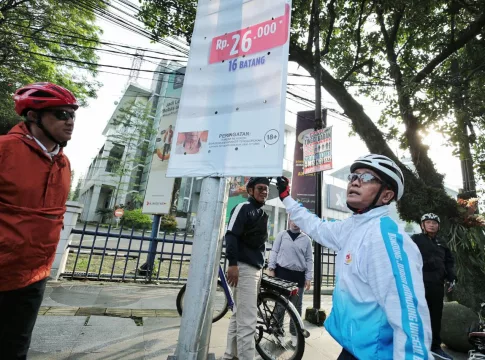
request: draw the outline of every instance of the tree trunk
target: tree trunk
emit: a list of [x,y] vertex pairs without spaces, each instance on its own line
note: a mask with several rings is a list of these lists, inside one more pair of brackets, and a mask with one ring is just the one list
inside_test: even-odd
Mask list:
[[464,102],[466,95],[466,84],[464,84],[460,74],[458,61],[455,57],[451,62],[452,84],[452,96],[455,119],[456,119],[459,150],[462,171],[463,191],[465,198],[476,197],[476,187],[474,170],[467,125],[467,115]]
[[[322,85],[325,89],[338,103],[345,113],[349,117],[356,132],[365,143],[371,153],[382,154],[391,158],[398,164],[403,172],[405,180],[405,193],[398,205],[401,218],[407,221],[419,222],[420,217],[424,213],[440,209],[442,215],[453,217],[457,215],[456,202],[447,195],[443,186],[427,186],[422,179],[418,178],[406,167],[397,158],[385,140],[383,134],[365,112],[363,107],[347,90],[343,84],[338,81],[327,71],[321,66]],[[311,52],[307,52],[293,42],[290,46],[290,60],[296,62],[306,70],[314,77],[314,70]],[[440,177],[433,166],[428,170],[436,177]],[[433,165],[426,152],[420,155],[426,158]],[[356,158],[364,154],[355,154]]]

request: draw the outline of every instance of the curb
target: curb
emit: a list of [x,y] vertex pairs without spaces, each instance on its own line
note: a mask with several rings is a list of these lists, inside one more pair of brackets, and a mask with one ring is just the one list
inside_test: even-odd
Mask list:
[[177,311],[173,309],[135,309],[113,308],[78,307],[51,307],[41,306],[38,313],[39,316],[103,316],[127,318],[140,318],[149,317],[172,318],[180,317]]

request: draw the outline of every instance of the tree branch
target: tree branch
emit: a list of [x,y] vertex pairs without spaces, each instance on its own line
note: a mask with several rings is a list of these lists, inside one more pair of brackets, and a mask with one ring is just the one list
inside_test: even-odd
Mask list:
[[411,81],[418,84],[429,75],[444,61],[450,56],[463,47],[471,40],[477,35],[481,32],[485,25],[485,13],[483,13],[477,20],[470,24],[466,30],[462,32],[459,38],[453,43],[449,45],[439,54],[426,65]]
[[310,19],[309,30],[308,38],[306,48],[307,52],[311,53],[313,48],[315,33],[314,25],[315,17],[314,18],[316,2],[320,0],[313,0]]
[[367,65],[371,66],[373,63],[373,59],[367,59],[361,63],[353,66],[339,81],[343,83],[344,82],[355,72],[360,69]]
[[361,30],[363,17],[363,13],[365,5],[366,0],[362,0],[361,4],[359,17],[357,31],[356,30],[357,43],[357,47],[355,56],[354,61],[353,68],[355,68],[359,59],[359,57],[361,49]]
[[330,46],[331,38],[333,34],[334,27],[336,16],[335,8],[335,4],[336,0],[331,0],[327,7],[329,14],[329,24],[327,32],[327,34],[324,47],[321,53],[322,57],[326,55],[329,51]]
[[[352,97],[343,84],[336,79],[324,68],[320,66],[323,87],[338,103],[352,122],[353,126],[360,137],[364,140],[370,151],[386,155],[397,160],[392,150],[390,149],[381,132],[370,118],[365,112],[363,106]],[[312,59],[303,48],[292,42],[290,45],[290,61],[294,61],[307,70],[312,77],[315,77],[315,68]]]
[[24,3],[31,1],[32,0],[21,0],[16,3],[14,1],[10,1],[6,3],[6,5],[1,8],[0,7],[0,11],[4,16],[4,13],[14,8],[19,6]]

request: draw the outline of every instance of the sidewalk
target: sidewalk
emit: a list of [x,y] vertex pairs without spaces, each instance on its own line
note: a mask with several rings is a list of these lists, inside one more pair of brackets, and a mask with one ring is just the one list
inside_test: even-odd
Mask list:
[[[180,287],[167,285],[147,285],[65,281],[48,283],[41,310],[34,331],[28,359],[101,359],[105,360],[124,359],[166,359],[175,352],[180,326],[180,318],[175,309],[175,300]],[[327,360],[336,359],[341,350],[340,346],[330,337],[323,327],[318,327],[305,323],[312,336],[307,339],[304,359],[317,359]],[[226,343],[226,336],[229,320],[227,317],[213,325],[209,352],[216,354],[216,359],[222,357]],[[322,296],[322,308],[328,312],[331,307],[331,296]],[[304,297],[304,307],[313,305],[311,294]]]
[[[160,285],[122,284],[95,282],[61,281],[48,284],[34,332],[28,359],[57,360],[63,359],[104,360],[126,359],[130,360],[153,359],[166,359],[175,352],[180,328],[180,318],[175,308],[175,302],[180,286]],[[335,360],[342,349],[329,335],[323,327],[317,327],[305,322],[306,327],[312,335],[307,340],[303,359],[308,359]],[[219,359],[225,351],[227,329],[229,321],[227,316],[212,326],[210,350]],[[328,314],[332,307],[331,296],[322,295],[322,307]],[[303,309],[312,305],[312,295],[305,295]],[[453,355],[455,360],[467,360],[467,355],[448,351]]]

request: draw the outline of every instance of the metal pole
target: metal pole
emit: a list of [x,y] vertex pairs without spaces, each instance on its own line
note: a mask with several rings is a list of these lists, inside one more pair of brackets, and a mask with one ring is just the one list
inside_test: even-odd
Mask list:
[[161,215],[154,215],[152,225],[152,229],[150,237],[149,253],[147,259],[147,265],[146,280],[150,282],[152,274],[153,271],[155,258],[157,247],[157,239],[159,231],[161,219]]
[[213,304],[215,295],[223,234],[223,220],[226,207],[228,192],[228,181],[224,178],[204,178],[202,186],[198,210],[198,226],[196,227],[193,246],[186,292],[184,302],[184,310],[182,318],[175,358],[182,360],[206,360],[208,356],[209,345],[212,323]]
[[[314,43],[315,49],[314,59],[315,73],[315,102],[316,106],[315,111],[315,130],[323,129],[321,102],[321,82],[320,59],[320,28],[319,24],[320,8],[320,1],[314,0],[314,7],[315,11],[314,15],[315,33]],[[321,273],[321,258],[322,248],[320,244],[315,243],[314,274],[314,284],[313,307],[315,309],[320,309],[321,303],[321,282],[322,278]],[[316,190],[315,213],[320,219],[322,216],[321,202],[322,198],[322,172],[320,171],[316,173]]]

